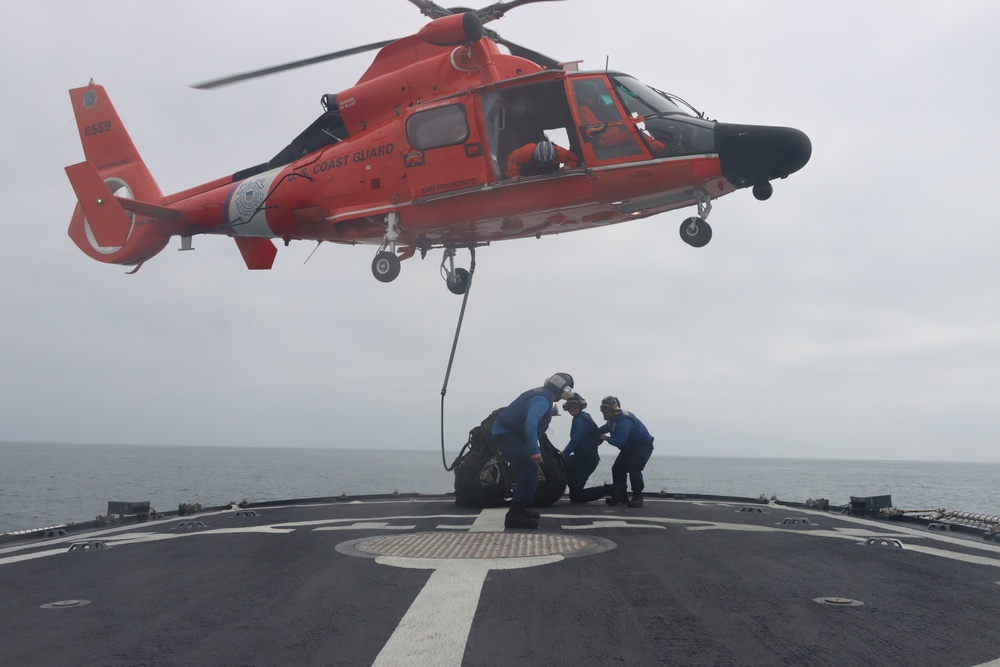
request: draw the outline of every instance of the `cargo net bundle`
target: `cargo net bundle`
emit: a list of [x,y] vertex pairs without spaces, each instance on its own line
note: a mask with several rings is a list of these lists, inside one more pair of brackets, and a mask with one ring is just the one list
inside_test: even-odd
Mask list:
[[[491,434],[494,422],[504,408],[497,408],[481,424],[470,430],[469,438],[449,469],[454,471],[456,504],[463,507],[476,508],[496,507],[508,504],[512,496],[516,476],[503,456],[492,443]],[[567,463],[561,453],[549,440],[543,432],[539,437],[539,447],[542,458],[540,465],[539,483],[531,507],[545,507],[554,504],[565,492],[568,476]]]

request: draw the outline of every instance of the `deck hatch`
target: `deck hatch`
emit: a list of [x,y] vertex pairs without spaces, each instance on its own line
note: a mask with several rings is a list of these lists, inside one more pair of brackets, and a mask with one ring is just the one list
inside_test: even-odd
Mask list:
[[819,604],[844,607],[851,606],[862,606],[865,604],[860,601],[848,598],[831,596],[815,598],[812,600]]
[[574,556],[609,549],[607,541],[597,538],[544,533],[492,532],[468,533],[447,533],[425,532],[421,533],[372,537],[352,542],[353,549],[362,555],[438,559],[481,559],[534,557],[555,555]]

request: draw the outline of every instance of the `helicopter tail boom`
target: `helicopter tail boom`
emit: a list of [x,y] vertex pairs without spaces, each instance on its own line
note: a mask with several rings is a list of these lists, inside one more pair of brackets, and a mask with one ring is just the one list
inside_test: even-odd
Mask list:
[[180,214],[160,205],[164,197],[139,154],[102,86],[91,84],[85,87],[69,90],[86,161],[65,168],[78,200],[68,231],[69,236],[84,253],[102,262],[136,266],[161,251],[167,244],[172,230],[168,220]]

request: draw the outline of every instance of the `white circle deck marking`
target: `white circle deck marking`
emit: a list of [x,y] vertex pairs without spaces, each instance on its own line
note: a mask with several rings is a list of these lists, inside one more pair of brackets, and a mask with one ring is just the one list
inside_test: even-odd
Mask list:
[[431,664],[441,667],[460,667],[483,586],[489,571],[528,568],[559,562],[565,558],[605,552],[616,547],[614,542],[601,537],[557,534],[541,532],[497,532],[483,529],[496,523],[497,511],[486,509],[480,514],[479,529],[467,533],[427,532],[366,537],[338,544],[335,549],[343,554],[375,559],[377,563],[399,568],[433,570],[430,577],[373,663],[373,667],[408,667],[415,664]]

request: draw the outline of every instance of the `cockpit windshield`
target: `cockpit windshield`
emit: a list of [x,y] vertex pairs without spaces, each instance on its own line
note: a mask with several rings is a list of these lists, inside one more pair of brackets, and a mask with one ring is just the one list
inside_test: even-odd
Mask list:
[[611,76],[615,89],[631,115],[642,117],[655,115],[676,114],[691,115],[686,112],[672,100],[628,75],[618,75]]

